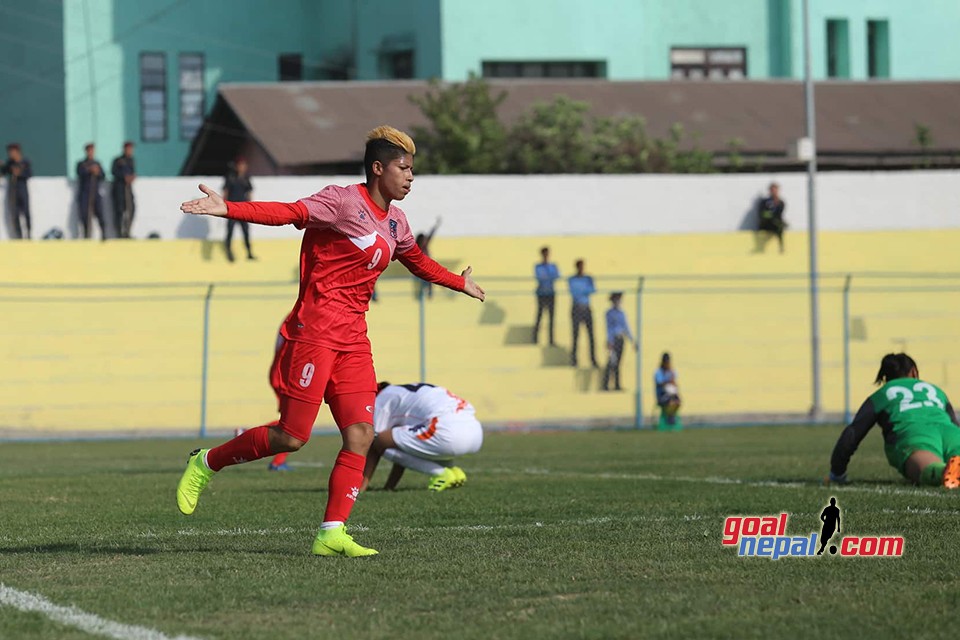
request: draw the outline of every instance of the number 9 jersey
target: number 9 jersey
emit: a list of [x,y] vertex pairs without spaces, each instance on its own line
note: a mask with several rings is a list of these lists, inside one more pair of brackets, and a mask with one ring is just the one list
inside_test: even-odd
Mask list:
[[307,211],[306,219],[295,223],[297,227],[306,229],[302,242],[300,258],[300,290],[298,300],[280,331],[286,339],[314,344],[341,351],[370,351],[365,315],[377,279],[392,259],[414,248],[415,242],[404,212],[392,204],[386,212],[372,201],[364,184],[345,187],[331,186],[299,201]]

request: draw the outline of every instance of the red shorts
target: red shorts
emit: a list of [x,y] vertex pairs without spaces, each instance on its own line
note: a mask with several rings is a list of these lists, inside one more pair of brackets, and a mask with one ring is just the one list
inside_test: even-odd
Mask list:
[[[278,347],[270,372],[270,382],[278,396],[285,396],[319,406],[325,399],[339,428],[358,423],[372,423],[376,389],[376,378],[371,352],[345,352],[307,343],[286,340]],[[290,433],[296,437],[303,435]]]

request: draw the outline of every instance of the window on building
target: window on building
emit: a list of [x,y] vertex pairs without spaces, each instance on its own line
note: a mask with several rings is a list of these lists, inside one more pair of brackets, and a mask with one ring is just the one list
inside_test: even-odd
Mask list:
[[890,58],[889,25],[888,20],[867,20],[867,46],[868,78],[890,78]]
[[381,55],[381,64],[384,77],[394,79],[410,79],[414,77],[414,69],[415,55],[413,49],[398,50],[386,52]]
[[848,21],[844,19],[829,19],[826,23],[827,67],[827,77],[832,78],[850,78],[849,34]]
[[205,107],[204,84],[204,55],[199,53],[181,53],[179,59],[180,139],[185,140],[192,140],[200,129],[203,123]]
[[670,53],[671,77],[675,79],[744,79],[747,75],[746,47],[672,47]]
[[483,61],[482,66],[482,76],[488,78],[606,78],[606,63],[601,61]]
[[280,54],[278,58],[278,74],[280,82],[291,81],[299,81],[303,80],[303,56],[299,53],[289,53],[285,54]]
[[167,139],[166,73],[166,64],[165,53],[140,53],[140,105],[141,139],[146,142],[161,142]]

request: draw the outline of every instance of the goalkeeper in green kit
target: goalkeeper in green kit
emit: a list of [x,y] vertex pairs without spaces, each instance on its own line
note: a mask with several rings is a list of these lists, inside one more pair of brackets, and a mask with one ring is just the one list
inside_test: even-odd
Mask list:
[[829,481],[842,484],[847,482],[846,470],[850,459],[863,439],[875,424],[879,424],[883,432],[885,454],[890,465],[915,484],[960,489],[960,423],[945,393],[934,385],[920,380],[916,362],[905,353],[885,355],[875,381],[882,386],[865,401],[850,424],[844,429],[835,446],[831,457]]

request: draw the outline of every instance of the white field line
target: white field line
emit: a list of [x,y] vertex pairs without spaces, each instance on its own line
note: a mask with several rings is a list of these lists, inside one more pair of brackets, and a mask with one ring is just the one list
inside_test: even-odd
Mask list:
[[957,493],[926,488],[903,486],[884,486],[858,485],[854,482],[848,485],[831,484],[827,486],[821,482],[818,486],[817,481],[777,481],[767,480],[753,481],[734,478],[718,477],[665,476],[656,474],[640,473],[592,473],[565,471],[555,471],[539,468],[509,469],[497,468],[476,471],[480,474],[486,473],[495,474],[519,474],[526,475],[592,479],[633,480],[655,482],[673,482],[715,485],[736,485],[748,487],[781,488],[795,489],[800,488],[827,488],[831,491],[838,492],[863,493],[886,495],[904,495],[908,496],[957,500]]
[[170,636],[152,629],[115,622],[81,610],[71,606],[60,606],[38,595],[12,588],[0,583],[0,606],[9,606],[24,612],[33,612],[38,613],[55,622],[82,630],[87,633],[122,640],[198,640],[193,637],[184,635]]

